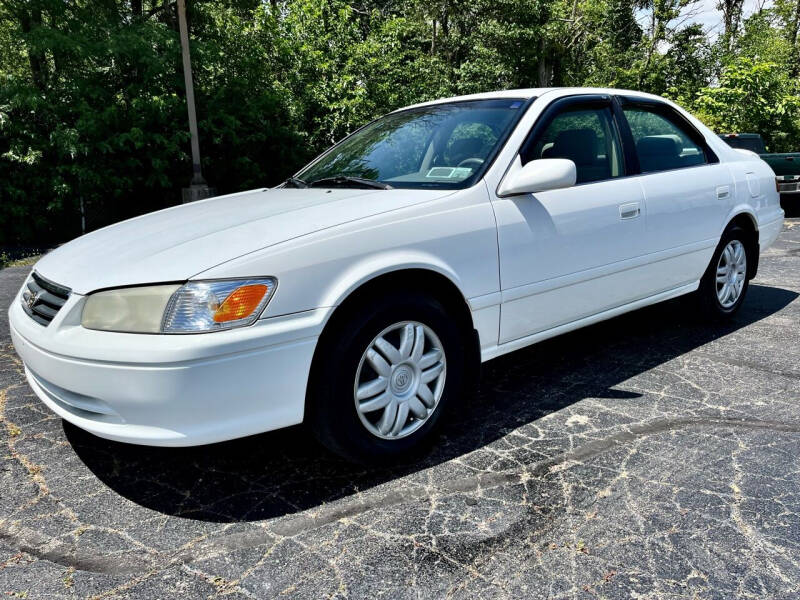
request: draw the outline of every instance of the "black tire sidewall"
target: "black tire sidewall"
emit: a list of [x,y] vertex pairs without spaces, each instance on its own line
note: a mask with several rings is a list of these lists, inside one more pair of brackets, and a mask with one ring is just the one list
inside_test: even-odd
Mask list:
[[[426,448],[453,400],[462,395],[465,358],[465,334],[437,300],[414,294],[376,299],[341,319],[323,339],[312,373],[308,406],[310,424],[319,441],[338,454],[359,462],[380,462],[412,455]],[[424,324],[436,334],[444,349],[447,371],[443,393],[435,411],[424,425],[410,435],[397,440],[387,440],[379,438],[368,431],[359,418],[355,407],[354,392],[355,376],[364,351],[376,336],[387,327],[402,321],[416,321]]]

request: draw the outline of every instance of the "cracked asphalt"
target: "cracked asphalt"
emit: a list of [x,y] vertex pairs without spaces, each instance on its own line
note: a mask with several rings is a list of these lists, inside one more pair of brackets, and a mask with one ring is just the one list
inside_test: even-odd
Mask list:
[[0,270],[0,594],[31,598],[82,597],[403,598],[798,598],[800,589],[800,219],[788,220],[779,241],[764,256],[743,308],[733,322],[720,326],[701,322],[684,300],[671,301],[554,339],[485,364],[480,391],[460,409],[434,450],[419,462],[385,470],[351,466],[323,452],[300,427],[196,449],[155,449],[104,441],[64,423],[41,404],[27,386],[9,338],[5,310],[29,269]]

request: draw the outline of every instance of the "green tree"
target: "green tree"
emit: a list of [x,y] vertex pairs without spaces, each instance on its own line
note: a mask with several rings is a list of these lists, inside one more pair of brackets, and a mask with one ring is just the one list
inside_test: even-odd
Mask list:
[[[760,132],[773,149],[799,149],[800,0],[780,0],[744,19],[742,0],[720,0],[724,30],[714,44],[691,18],[699,0],[291,0],[187,0],[204,174],[221,193],[278,183],[316,153],[369,120],[401,106],[439,97],[504,88],[595,85],[636,88],[678,99],[717,130]],[[0,245],[60,241],[80,233],[79,204],[85,205],[88,229],[176,203],[190,176],[185,98],[174,1],[164,0],[6,0],[0,3]]]
[[795,150],[800,130],[800,97],[797,93],[797,84],[779,64],[771,62],[757,62],[750,58],[742,57],[733,61],[724,70],[718,86],[704,88],[698,93],[694,105],[699,117],[711,128],[720,132],[757,132],[763,136],[769,150],[774,152]]
[[[179,45],[173,3],[65,2],[61,0],[8,0],[0,13],[2,39],[18,52],[3,52],[0,79],[0,181],[0,243],[59,240],[80,233],[79,203],[84,203],[89,228],[176,203],[180,187],[188,183],[188,138]],[[294,125],[292,103],[279,82],[283,50],[276,22],[257,2],[234,2],[227,4],[190,4],[190,15],[201,121],[201,141],[209,174],[221,192],[272,183],[303,158]]]

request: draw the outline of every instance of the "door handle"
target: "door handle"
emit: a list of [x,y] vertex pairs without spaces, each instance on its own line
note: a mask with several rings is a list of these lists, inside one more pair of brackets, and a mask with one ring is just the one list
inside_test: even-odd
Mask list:
[[716,195],[717,199],[722,200],[728,199],[730,196],[730,186],[720,186],[716,188]]
[[636,218],[640,216],[641,212],[640,206],[638,202],[633,202],[620,205],[619,207],[620,219],[624,220]]

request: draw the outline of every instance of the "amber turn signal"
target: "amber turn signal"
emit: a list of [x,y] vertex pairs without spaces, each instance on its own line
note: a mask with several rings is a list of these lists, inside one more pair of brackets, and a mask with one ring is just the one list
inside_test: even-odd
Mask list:
[[228,296],[214,313],[213,320],[218,323],[234,321],[248,317],[258,308],[261,302],[268,291],[268,287],[263,284],[252,284],[240,287],[235,290]]

